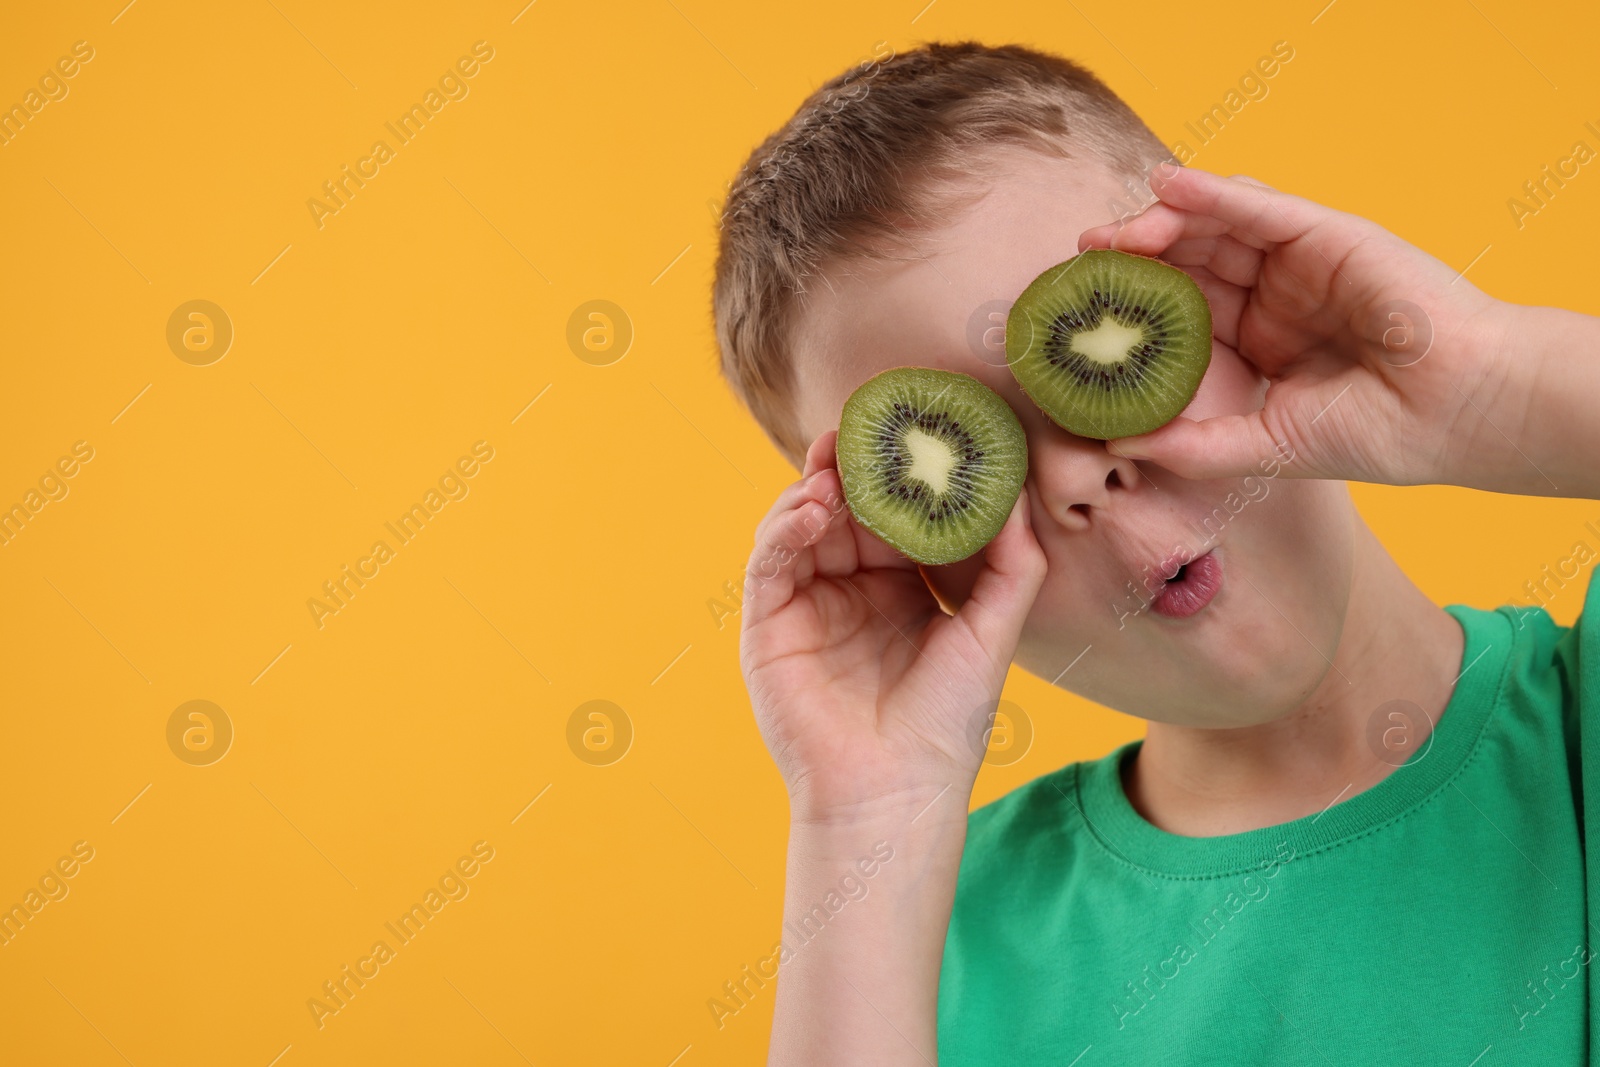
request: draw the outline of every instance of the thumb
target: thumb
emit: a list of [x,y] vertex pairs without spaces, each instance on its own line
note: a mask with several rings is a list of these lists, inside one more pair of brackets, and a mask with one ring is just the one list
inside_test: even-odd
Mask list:
[[1266,426],[1260,411],[1247,414],[1219,416],[1196,421],[1180,416],[1159,429],[1142,435],[1107,442],[1112,453],[1134,459],[1151,461],[1184,478],[1199,480],[1241,476],[1257,471],[1264,460],[1284,461],[1295,454],[1288,441],[1276,441]]
[[971,631],[985,650],[1004,654],[1004,662],[1009,662],[1019,639],[1023,625],[1044,578],[1047,567],[1045,556],[1031,528],[1028,491],[1024,489],[1019,496],[1004,527],[984,551],[985,563],[957,617],[966,621]]

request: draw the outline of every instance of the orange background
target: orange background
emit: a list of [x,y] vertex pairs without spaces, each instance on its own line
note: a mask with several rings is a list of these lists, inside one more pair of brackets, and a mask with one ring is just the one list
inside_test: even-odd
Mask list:
[[[744,155],[824,78],[889,46],[971,37],[1038,44],[1091,64],[1171,143],[1282,39],[1296,55],[1196,158],[1376,219],[1503,298],[1600,312],[1592,284],[1600,179],[1589,166],[1519,228],[1506,202],[1599,125],[1593,5],[1525,7],[1502,0],[1408,4],[1018,4],[826,2],[768,7],[711,0],[345,5],[259,0],[227,5],[110,1],[16,8],[0,37],[0,104],[18,101],[81,39],[95,54],[0,152],[7,239],[0,269],[0,507],[19,502],[78,440],[94,453],[0,552],[4,663],[0,906],[19,901],[80,840],[94,855],[0,952],[8,1061],[97,1064],[542,1063],[734,1064],[759,1061],[771,1014],[770,990],[718,1029],[706,1001],[774,941],[780,920],[786,799],[754,726],[737,667],[735,618],[719,629],[707,604],[741,573],[754,524],[792,474],[718,380],[707,309],[717,204]],[[1423,588],[1442,603],[1503,604],[1572,549],[1600,504],[1496,497],[1465,490],[1357,488],[1359,506]],[[1016,674],[1004,694],[1033,722],[1031,751],[980,776],[977,802],[1138,735],[1138,723]],[[320,229],[307,205],[480,40],[494,57]],[[320,1029],[306,1002],[342,974],[479,841],[494,851],[450,902]],[[613,301],[632,323],[632,346],[609,366],[579,360],[567,343],[568,317],[589,300]],[[223,358],[197,367],[168,347],[168,318],[191,299],[220,306],[235,335]],[[623,759],[595,767],[568,747],[568,719],[588,700],[614,702],[634,734]],[[175,708],[196,699],[219,706],[234,735],[221,760],[194,766],[167,737]],[[413,541],[401,547],[385,530],[481,440],[494,452]],[[397,551],[318,628],[306,603],[383,538]],[[1569,623],[1580,601],[1576,582],[1550,604]]]

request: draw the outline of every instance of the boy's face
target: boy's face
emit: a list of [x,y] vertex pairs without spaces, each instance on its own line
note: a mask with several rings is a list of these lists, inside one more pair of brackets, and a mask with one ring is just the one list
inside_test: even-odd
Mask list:
[[[1012,405],[1028,437],[1031,527],[1048,560],[1048,573],[1023,631],[1015,662],[1037,675],[1113,708],[1151,720],[1203,727],[1245,726],[1276,719],[1302,704],[1330,672],[1348,605],[1355,547],[1355,515],[1344,484],[1283,477],[1284,456],[1266,454],[1251,477],[1206,481],[1185,480],[1155,465],[1111,455],[1103,442],[1073,436],[1052,423],[1018,387],[1002,353],[980,343],[1019,292],[1041,272],[1075,254],[1082,231],[1115,218],[1129,194],[1101,165],[1008,150],[984,160],[984,197],[910,240],[901,258],[841,263],[810,289],[795,332],[797,413],[807,441],[837,426],[845,399],[867,378],[892,367],[914,365],[964,372],[984,382]],[[1265,382],[1233,349],[1214,341],[1211,367],[1185,415],[1194,418],[1256,410],[1263,402]],[[966,562],[923,569],[942,600],[959,607],[982,565],[982,553]],[[1210,552],[1212,559],[1191,565],[1166,589],[1175,567]]]

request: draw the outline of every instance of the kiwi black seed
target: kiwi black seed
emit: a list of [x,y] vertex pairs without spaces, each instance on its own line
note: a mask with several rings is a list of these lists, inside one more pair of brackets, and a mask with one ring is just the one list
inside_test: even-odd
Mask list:
[[859,387],[844,404],[836,450],[839,472],[847,504],[858,522],[884,541],[918,563],[939,564],[961,560],[977,552],[999,533],[1017,500],[1027,473],[1027,446],[1021,424],[1008,404],[996,393],[969,375],[923,368],[899,368],[880,373]]
[[1043,273],[1026,288],[1009,312],[1006,333],[1007,364],[1023,389],[1052,420],[1076,436],[1111,439],[1153,431],[1176,417],[1191,401],[1209,365],[1212,339],[1210,307],[1202,291],[1186,273],[1161,261],[1113,250],[1089,250]]

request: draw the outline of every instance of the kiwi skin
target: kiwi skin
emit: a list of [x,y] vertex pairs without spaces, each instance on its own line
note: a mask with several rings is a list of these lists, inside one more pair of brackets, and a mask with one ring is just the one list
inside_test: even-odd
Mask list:
[[[1199,387],[1211,359],[1211,308],[1202,290],[1187,273],[1157,259],[1109,249],[1088,250],[1041,273],[1016,300],[1007,319],[1007,359],[1014,378],[1047,417],[1074,435],[1094,439],[1112,439],[1150,432],[1171,421],[1189,404]],[[1117,312],[1136,312],[1147,338],[1154,327],[1164,348],[1157,361],[1133,366],[1132,353],[1117,364],[1108,365],[1104,376],[1074,382],[1071,368],[1053,364],[1046,353],[1056,337],[1050,331],[1066,314],[1110,316],[1126,327],[1130,321]],[[1066,293],[1087,301],[1091,290],[1098,307],[1066,303]],[[1105,294],[1093,287],[1095,273]],[[1121,304],[1113,313],[1109,300]],[[1133,377],[1138,384],[1122,384]]]
[[[1026,435],[1010,405],[990,388],[967,374],[916,367],[902,367],[879,373],[856,390],[843,406],[835,457],[846,502],[858,523],[911,560],[926,565],[952,563],[976,554],[1001,532],[1022,489],[1028,467]],[[950,413],[951,404],[967,423],[963,431],[971,436],[977,458],[969,457],[959,473],[964,487],[970,491],[970,500],[959,511],[936,521],[921,513],[929,498],[916,502],[892,500],[885,486],[885,465],[890,462],[879,446],[885,435],[886,398],[921,404],[948,395],[952,400],[932,411]]]

